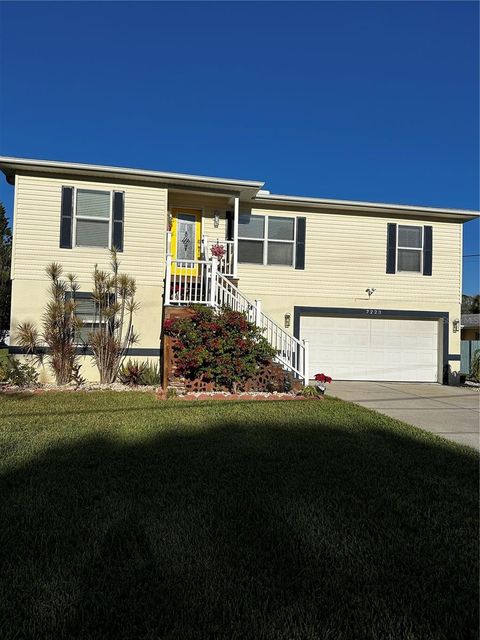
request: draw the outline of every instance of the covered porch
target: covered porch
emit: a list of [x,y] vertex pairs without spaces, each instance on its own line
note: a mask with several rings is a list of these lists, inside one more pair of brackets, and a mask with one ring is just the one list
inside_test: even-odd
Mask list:
[[169,193],[168,222],[166,236],[166,255],[173,259],[172,276],[186,274],[195,278],[201,278],[201,263],[209,263],[216,254],[218,272],[231,279],[237,279],[238,247],[238,226],[240,203],[240,195],[196,193],[182,191]]
[[266,338],[277,354],[275,359],[284,368],[308,384],[308,343],[299,340],[264,313],[259,299],[250,299],[238,288],[238,249],[240,196],[212,195],[180,192],[172,194],[169,198],[168,228],[166,234],[166,256],[164,302],[165,307],[186,307],[190,305],[204,305],[216,308],[227,307],[245,314],[248,319],[262,329]]

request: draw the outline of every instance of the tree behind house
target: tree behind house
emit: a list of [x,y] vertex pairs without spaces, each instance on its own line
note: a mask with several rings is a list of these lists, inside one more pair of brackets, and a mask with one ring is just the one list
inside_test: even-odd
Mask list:
[[462,296],[462,314],[480,314],[480,295],[478,294],[472,296],[464,294]]
[[12,234],[6,214],[4,205],[0,201],[0,344],[3,342],[9,330],[10,320],[11,292],[11,250]]

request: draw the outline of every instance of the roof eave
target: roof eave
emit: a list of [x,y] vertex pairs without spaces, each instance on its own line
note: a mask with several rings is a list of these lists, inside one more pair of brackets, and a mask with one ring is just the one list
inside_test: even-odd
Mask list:
[[41,173],[53,173],[65,175],[79,175],[92,177],[129,179],[147,182],[154,182],[180,186],[217,188],[234,193],[248,193],[252,196],[265,184],[259,181],[232,179],[228,178],[175,173],[109,166],[30,159],[0,156],[0,168],[7,178],[21,171],[33,171]]
[[480,216],[480,211],[457,209],[447,209],[419,206],[357,201],[353,201],[339,200],[269,194],[270,195],[257,195],[252,202],[265,205],[274,204],[278,205],[297,206],[323,210],[322,209],[345,211],[353,211],[365,213],[404,214],[416,215],[420,214],[431,217],[449,217],[466,221],[474,219]]

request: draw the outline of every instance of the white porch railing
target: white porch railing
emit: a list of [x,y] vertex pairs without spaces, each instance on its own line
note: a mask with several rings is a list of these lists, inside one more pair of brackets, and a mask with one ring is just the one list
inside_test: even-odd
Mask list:
[[188,305],[195,304],[216,306],[215,299],[215,289],[212,285],[216,280],[216,274],[217,266],[215,261],[190,261],[173,259],[171,255],[167,255],[166,262],[166,269],[165,292],[164,297],[166,306],[171,305]]
[[287,332],[271,318],[261,311],[261,300],[250,301],[240,290],[221,274],[217,272],[217,306],[227,306],[235,310],[246,313],[250,321],[254,322],[263,330],[263,334],[269,343],[276,351],[276,359],[285,368],[291,371],[297,376],[303,378],[308,385],[308,342],[299,340]]
[[304,380],[305,384],[309,382],[308,342],[299,340],[284,330],[278,323],[262,312],[260,299],[253,302],[246,297],[232,282],[219,271],[217,259],[194,261],[189,261],[173,259],[171,255],[167,255],[166,264],[165,293],[165,305],[184,305],[197,304],[218,307],[226,306],[234,310],[245,313],[250,321],[256,323],[263,331],[264,336],[276,352],[275,359],[285,368]]
[[219,262],[218,266],[219,272],[226,276],[234,277],[235,273],[235,265],[234,254],[235,242],[232,240],[219,240],[213,241],[204,235],[202,238],[202,256],[204,260],[209,260],[212,258],[210,249],[215,245],[219,245],[223,247],[225,251],[225,255]]

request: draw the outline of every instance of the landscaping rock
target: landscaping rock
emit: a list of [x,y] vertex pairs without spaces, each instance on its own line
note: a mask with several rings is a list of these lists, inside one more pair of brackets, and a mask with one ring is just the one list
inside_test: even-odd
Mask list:
[[142,385],[134,386],[125,385],[118,382],[108,384],[92,383],[86,383],[78,386],[73,383],[67,385],[59,386],[52,383],[41,384],[29,387],[22,387],[11,385],[4,385],[0,386],[0,393],[14,393],[23,392],[28,393],[59,392],[75,392],[79,391],[83,392],[100,391],[131,392],[136,392],[151,393],[155,392],[160,388],[157,386]]

